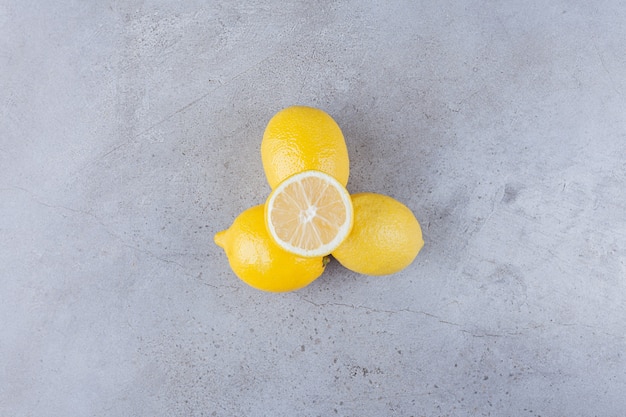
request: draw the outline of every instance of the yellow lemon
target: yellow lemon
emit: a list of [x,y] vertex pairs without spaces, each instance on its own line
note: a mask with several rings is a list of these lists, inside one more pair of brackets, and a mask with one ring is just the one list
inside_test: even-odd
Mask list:
[[368,275],[385,275],[397,272],[411,264],[424,244],[420,225],[411,210],[403,204],[392,198],[384,195],[372,193],[361,193],[352,195],[352,201],[354,212],[354,223],[351,233],[347,238],[332,254],[341,264],[352,271]]
[[320,109],[303,106],[291,106],[280,111],[271,118],[265,130],[261,146],[262,162],[269,185],[273,189],[286,179],[294,174],[307,170],[317,170],[327,173],[335,178],[345,187],[348,181],[349,173],[349,159],[344,137],[339,127],[332,117]]
[[280,248],[268,234],[264,220],[264,205],[259,205],[243,211],[228,229],[217,233],[214,239],[216,244],[225,250],[232,270],[239,278],[251,286],[261,290],[273,292],[283,292],[296,290],[305,287],[322,274],[329,258],[319,257],[302,257],[294,255]]
[[300,256],[315,257],[328,255],[344,241],[350,232],[353,222],[353,211],[351,199],[347,190],[332,176],[317,170],[309,170],[294,175],[279,184],[272,192],[268,198],[265,207],[265,219],[269,233],[276,243],[285,250]]

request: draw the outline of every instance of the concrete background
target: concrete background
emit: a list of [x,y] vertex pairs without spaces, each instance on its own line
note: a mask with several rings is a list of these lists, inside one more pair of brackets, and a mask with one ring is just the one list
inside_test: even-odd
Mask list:
[[[626,405],[626,9],[620,1],[424,2],[393,0],[388,2],[172,1],[46,1],[3,0],[0,11],[0,416],[624,416]],[[259,146],[265,124],[276,111],[293,103],[326,109],[343,128],[351,158],[350,192],[371,191],[390,195],[410,206],[422,224],[426,246],[407,270],[389,277],[361,277],[332,262],[321,279],[297,293],[267,294],[249,288],[235,277],[212,237],[247,207],[263,202],[269,191],[262,172]]]

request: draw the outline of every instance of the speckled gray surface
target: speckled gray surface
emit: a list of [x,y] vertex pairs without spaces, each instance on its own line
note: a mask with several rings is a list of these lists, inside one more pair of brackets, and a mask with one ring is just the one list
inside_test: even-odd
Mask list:
[[[626,8],[620,1],[492,2],[321,2],[81,1],[47,2],[4,0],[0,8],[0,414],[6,416],[622,416],[626,407],[626,39]],[[386,193],[410,206],[422,224],[426,245],[411,267],[391,277],[364,277],[331,263],[322,278],[298,293],[264,294],[238,281],[212,237],[247,207],[263,202],[269,191],[262,173],[259,146],[265,124],[278,109],[292,104],[314,105],[328,111],[343,128],[351,158],[350,190]]]

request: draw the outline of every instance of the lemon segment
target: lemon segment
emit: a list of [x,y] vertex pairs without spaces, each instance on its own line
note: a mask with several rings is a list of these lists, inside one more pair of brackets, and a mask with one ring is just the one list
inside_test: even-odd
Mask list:
[[328,255],[344,241],[350,232],[353,222],[353,211],[351,198],[344,186],[333,177],[320,171],[310,170],[293,175],[278,185],[268,198],[265,207],[265,218],[269,234],[279,246],[291,253],[306,257],[315,257]]

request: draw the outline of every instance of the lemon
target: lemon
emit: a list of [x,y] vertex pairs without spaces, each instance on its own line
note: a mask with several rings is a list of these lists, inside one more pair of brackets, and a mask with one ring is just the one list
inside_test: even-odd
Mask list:
[[259,205],[243,211],[228,229],[217,233],[214,239],[216,244],[225,250],[232,270],[239,278],[251,286],[261,290],[273,292],[283,292],[296,290],[305,287],[322,274],[329,258],[319,257],[302,257],[289,253],[278,246],[268,234],[264,220],[264,205]]
[[411,264],[424,244],[420,225],[411,210],[403,204],[392,198],[384,195],[372,193],[361,193],[352,195],[352,201],[354,213],[354,223],[351,233],[346,239],[332,254],[343,266],[355,272],[368,275],[386,275],[398,272]]
[[265,221],[270,235],[278,245],[289,252],[300,256],[315,257],[328,255],[344,241],[350,232],[353,222],[353,211],[351,199],[347,190],[333,177],[320,171],[310,170],[293,175],[284,181],[274,189],[268,198],[265,207]]
[[348,152],[342,131],[330,115],[320,109],[303,106],[291,106],[280,111],[271,118],[264,132],[261,148],[262,162],[269,185],[273,189],[286,179],[294,174],[307,170],[316,170],[324,172],[334,177],[345,187],[348,181],[349,173],[349,161]]

